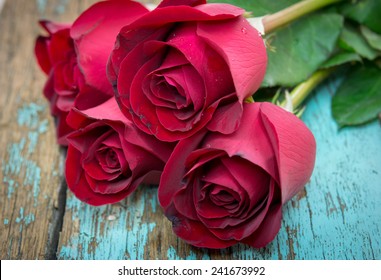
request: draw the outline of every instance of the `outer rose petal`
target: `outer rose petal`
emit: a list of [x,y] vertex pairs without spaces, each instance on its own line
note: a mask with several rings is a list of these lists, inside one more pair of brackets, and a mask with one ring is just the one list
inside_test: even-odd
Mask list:
[[263,40],[258,31],[251,27],[249,23],[242,17],[237,18],[221,23],[217,25],[209,22],[199,23],[197,33],[220,53],[221,56],[224,57],[229,66],[233,79],[238,97],[241,102],[246,98],[254,93],[259,87],[264,77],[267,63],[267,58],[266,49]]
[[57,32],[61,30],[70,28],[71,24],[59,23],[57,23],[45,20],[40,20],[39,23],[50,35]]
[[256,248],[260,248],[265,246],[274,239],[278,232],[281,226],[282,213],[281,206],[283,205],[279,204],[272,206],[269,210],[263,222],[259,228],[255,233],[250,236],[242,241],[242,242],[247,244]]
[[78,56],[78,62],[88,84],[102,91],[112,93],[112,89],[106,75],[106,66],[109,55],[113,48],[117,34],[122,27],[129,24],[148,11],[144,6],[136,2],[125,0],[110,0],[96,3],[83,13],[74,23],[71,29],[70,34],[76,43]]
[[154,27],[152,26],[161,27],[168,23],[173,23],[193,21],[209,21],[222,20],[234,18],[239,16],[243,14],[244,10],[238,7],[232,5],[226,4],[209,4],[205,5],[201,5],[193,7],[187,6],[167,6],[160,8],[156,9],[136,20],[136,21],[129,25],[129,29],[132,29],[144,27]]
[[315,161],[316,151],[316,143],[313,135],[303,122],[294,115],[275,105],[270,103],[262,103],[261,108],[261,117],[275,149],[279,169],[281,192],[282,190],[282,203],[286,202],[299,192],[308,181],[312,173]]
[[162,0],[158,7],[160,8],[168,6],[176,6],[181,5],[194,6],[204,4],[206,4],[206,1],[204,0]]
[[35,48],[35,55],[37,59],[38,63],[41,68],[45,73],[45,74],[49,74],[50,71],[52,67],[49,55],[48,54],[48,41],[47,37],[39,36],[36,41]]
[[68,134],[72,132],[72,131],[71,127],[67,125],[66,121],[67,113],[63,113],[59,116],[57,116],[57,123],[56,127],[57,141],[59,145],[63,146],[67,146],[68,144],[67,138],[66,138]]
[[201,141],[205,135],[205,131],[197,134],[192,137],[184,139],[178,143],[172,154],[177,156],[171,156],[167,162],[162,175],[161,178],[158,191],[158,197],[161,205],[165,210],[171,204],[172,200],[172,196],[183,187],[185,187],[186,182],[181,183],[184,176],[186,172],[185,167],[185,163],[190,153],[197,148]]
[[239,156],[261,167],[279,183],[279,178],[277,166],[274,163],[275,156],[274,153],[274,149],[267,133],[266,129],[259,116],[260,112],[260,103],[255,103],[252,105],[245,104],[244,107],[241,123],[238,130],[229,135],[224,135],[217,133],[208,134],[202,145],[212,148],[224,150],[230,157]]

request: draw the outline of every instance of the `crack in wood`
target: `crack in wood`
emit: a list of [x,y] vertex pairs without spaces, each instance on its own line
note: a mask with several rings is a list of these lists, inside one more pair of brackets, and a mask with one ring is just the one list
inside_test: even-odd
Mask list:
[[[53,218],[48,234],[48,240],[46,248],[45,259],[52,260],[57,260],[57,252],[65,214],[67,194],[67,185],[65,177],[63,171],[60,175],[60,184],[58,192],[57,206],[54,206],[52,210],[53,212]],[[66,155],[66,149],[62,148],[60,150],[60,168],[65,161]]]

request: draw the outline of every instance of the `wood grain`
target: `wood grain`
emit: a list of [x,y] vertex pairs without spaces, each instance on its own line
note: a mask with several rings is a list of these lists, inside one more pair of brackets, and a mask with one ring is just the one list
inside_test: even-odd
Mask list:
[[0,251],[0,259],[39,259],[47,257],[54,239],[53,235],[58,204],[58,192],[61,184],[63,170],[62,166],[63,160],[55,140],[53,121],[49,114],[48,103],[42,98],[42,89],[45,81],[45,77],[37,66],[34,57],[34,40],[41,31],[37,23],[39,18],[46,17],[53,18],[57,20],[73,20],[75,14],[85,8],[72,3],[67,13],[63,12],[67,5],[67,1],[17,1],[6,1],[0,16],[0,82],[1,126],[0,144],[1,170],[0,181],[2,185],[0,197]]
[[381,259],[381,128],[378,121],[361,127],[340,130],[331,118],[330,105],[332,92],[341,79],[335,78],[321,86],[309,101],[303,119],[313,132],[316,138],[318,150],[315,170],[311,180],[304,189],[284,207],[282,227],[275,240],[265,248],[259,250],[240,245],[222,250],[199,249],[188,245],[174,235],[157,202],[157,189],[152,186],[141,186],[132,196],[118,204],[101,207],[92,207],[81,202],[66,190],[63,175],[64,152],[60,151],[55,140],[53,120],[50,116],[47,102],[43,99],[41,91],[46,78],[38,68],[34,60],[33,51],[35,37],[41,32],[37,24],[39,17],[59,21],[73,21],[79,13],[96,1],[38,0],[33,1],[7,0],[0,15],[0,106],[0,143],[1,171],[0,180],[2,187],[0,193],[0,259],[43,259],[47,258],[70,259]]

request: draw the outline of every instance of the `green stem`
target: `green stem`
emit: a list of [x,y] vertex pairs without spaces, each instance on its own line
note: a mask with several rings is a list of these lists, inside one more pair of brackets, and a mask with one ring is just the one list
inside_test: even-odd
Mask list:
[[317,10],[331,4],[342,1],[343,0],[306,0],[297,3],[285,9],[273,14],[265,16],[263,19],[264,30],[266,34],[273,31],[278,28],[295,20],[309,13]]
[[[292,102],[293,108],[296,108],[303,103],[303,102],[314,89],[333,72],[334,68],[329,68],[331,69],[325,69],[316,71],[309,79],[295,87],[291,92],[290,94]],[[285,106],[286,102],[285,100],[281,105],[283,107]]]

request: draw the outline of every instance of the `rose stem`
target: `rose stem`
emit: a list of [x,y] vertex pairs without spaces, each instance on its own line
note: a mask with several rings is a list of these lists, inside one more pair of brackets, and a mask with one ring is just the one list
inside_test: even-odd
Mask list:
[[299,18],[309,13],[317,10],[331,4],[342,1],[343,0],[306,0],[297,3],[285,9],[270,15],[264,16],[263,20],[264,30],[266,34],[273,31],[278,28]]
[[[293,107],[294,108],[296,108],[303,103],[303,102],[314,89],[333,72],[334,68],[330,68],[328,69],[324,69],[316,71],[316,72],[309,77],[306,81],[301,83],[294,88],[291,92],[290,94]],[[281,107],[285,107],[286,103],[286,100],[282,102]]]

